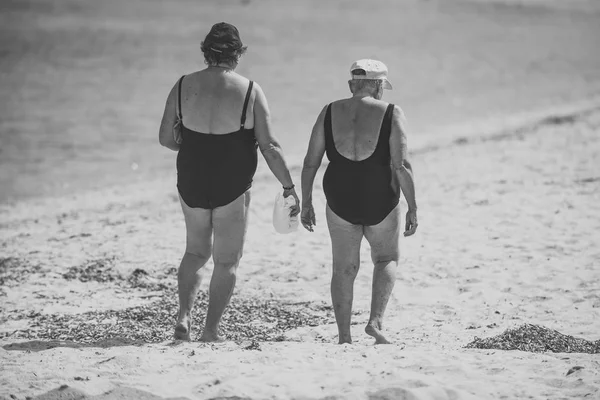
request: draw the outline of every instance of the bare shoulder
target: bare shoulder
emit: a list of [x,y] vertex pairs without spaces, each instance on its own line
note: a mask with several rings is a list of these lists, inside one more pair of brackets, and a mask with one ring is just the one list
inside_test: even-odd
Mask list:
[[382,100],[372,98],[368,98],[360,103],[360,107],[358,111],[361,116],[372,123],[378,125],[385,114],[390,103]]
[[322,124],[325,119],[325,118],[329,104],[325,104],[327,105],[323,106],[317,117],[317,119],[316,123],[318,124]]
[[350,115],[354,113],[356,109],[356,105],[352,104],[352,98],[342,98],[344,99],[335,100],[327,104],[323,109],[323,117],[327,109],[330,108],[332,113],[337,116],[346,116]]
[[191,90],[196,87],[201,86],[205,87],[206,86],[205,82],[208,82],[208,80],[203,71],[194,71],[183,75],[177,80],[176,85],[177,86],[179,82],[179,79],[182,79],[182,89],[184,92],[189,94]]
[[370,98],[369,99],[370,104],[376,107],[382,108],[386,109],[389,105],[390,103],[380,99]]
[[[245,87],[248,87],[251,81],[252,80],[244,76],[234,72],[232,76],[233,76],[237,83],[238,83]],[[259,87],[258,83],[254,81],[253,82],[253,91],[257,88]]]
[[256,97],[266,97],[264,91],[262,87],[258,82],[254,81],[252,81],[253,83],[252,94]]
[[183,75],[184,82],[192,82],[203,79],[205,75],[204,70],[199,70],[201,71],[194,71]]
[[258,82],[253,81],[252,80],[253,84],[250,101],[251,101],[251,104],[258,104],[260,109],[265,109],[268,113],[268,104],[265,93],[264,92],[262,88]]
[[373,115],[378,116],[383,115],[386,111],[390,103],[379,99],[371,98],[367,98],[362,104],[364,110]]
[[183,75],[178,77],[177,78],[174,82],[168,94],[167,99],[167,104],[174,104],[177,98],[177,96],[179,92],[179,85],[180,81],[181,81],[183,86],[183,83],[182,78],[183,78],[187,75]]
[[[235,72],[228,74],[220,74],[219,77],[224,80],[222,82],[223,87],[233,95],[237,97],[241,94],[243,100],[250,88],[250,109],[252,109],[254,103],[258,100],[260,100],[263,95],[262,89],[259,84]],[[252,88],[249,87],[252,81]],[[214,80],[214,77],[210,78]]]
[[406,119],[403,109],[399,106],[395,104],[394,103],[393,117],[402,121],[403,123]]
[[395,129],[399,133],[403,135],[405,134],[404,129],[406,118],[404,113],[401,107],[397,105],[394,105],[392,117],[392,126],[394,131]]

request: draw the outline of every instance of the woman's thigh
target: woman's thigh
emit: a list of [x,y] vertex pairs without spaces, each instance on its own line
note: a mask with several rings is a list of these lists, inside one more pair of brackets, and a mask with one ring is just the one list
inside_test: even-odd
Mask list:
[[357,271],[360,263],[360,246],[363,235],[363,227],[360,225],[353,225],[337,215],[327,205],[326,210],[326,218],[332,244],[332,248],[334,267],[341,266],[353,266]]
[[212,231],[211,210],[207,209],[189,207],[180,196],[180,200],[185,221],[186,227],[186,252],[202,257],[209,258],[211,254],[212,246]]
[[213,254],[213,259],[215,263],[223,263],[228,264],[237,262],[242,258],[244,244],[248,221],[249,207],[251,198],[250,189],[230,203],[224,206],[215,208],[212,215],[212,222],[214,235]]
[[400,213],[400,202],[386,217],[383,221],[376,225],[368,226],[364,226],[364,234],[371,247],[371,251],[372,259],[374,263],[389,261],[397,261],[399,258],[399,235],[401,222]]

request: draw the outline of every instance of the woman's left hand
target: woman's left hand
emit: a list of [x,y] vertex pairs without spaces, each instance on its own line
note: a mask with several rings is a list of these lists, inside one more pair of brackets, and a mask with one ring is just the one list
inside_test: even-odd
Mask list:
[[299,214],[300,212],[300,202],[294,188],[290,188],[292,189],[284,189],[283,193],[283,197],[286,198],[290,196],[290,195],[294,197],[295,202],[294,206],[290,207],[290,216],[295,216]]
[[310,232],[314,232],[314,227],[316,224],[316,220],[314,210],[312,203],[304,204],[302,208],[301,222],[304,228]]

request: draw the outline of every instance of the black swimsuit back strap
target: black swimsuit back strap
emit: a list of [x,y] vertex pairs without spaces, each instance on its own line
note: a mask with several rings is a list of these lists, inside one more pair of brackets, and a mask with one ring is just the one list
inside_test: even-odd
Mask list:
[[248,105],[253,86],[253,81],[250,81],[243,106],[242,114],[241,119],[241,129],[244,129],[246,118],[247,107]]
[[182,81],[185,75],[184,75],[179,79],[178,84],[178,92],[177,111],[177,115],[180,121],[182,119],[181,104],[181,95]]
[[382,139],[384,139],[388,140],[391,133],[391,128],[394,108],[394,104],[389,103],[387,107],[381,126],[380,133],[380,138],[382,134],[386,136]]
[[381,124],[378,140],[374,152],[378,154],[376,158],[380,157],[389,158],[389,142],[391,134],[391,129],[393,116],[394,104],[389,103],[387,107]]
[[325,140],[325,144],[328,155],[331,161],[335,159],[341,158],[335,147],[333,136],[333,132],[332,123],[331,113],[332,103],[327,105],[326,113],[324,122]]
[[387,108],[384,117],[384,119],[387,125],[388,125],[391,127],[392,118],[395,105],[390,103]]
[[333,139],[332,128],[331,111],[332,103],[331,103],[327,106],[324,124],[325,134],[326,140]]

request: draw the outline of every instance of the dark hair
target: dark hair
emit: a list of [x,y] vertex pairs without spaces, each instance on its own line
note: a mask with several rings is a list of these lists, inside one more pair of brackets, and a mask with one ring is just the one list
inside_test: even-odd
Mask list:
[[244,46],[240,39],[239,32],[235,26],[224,22],[214,24],[207,36],[201,43],[201,49],[204,55],[206,65],[215,65],[221,63],[229,63],[227,64],[237,63],[242,54],[246,52],[248,46]]

